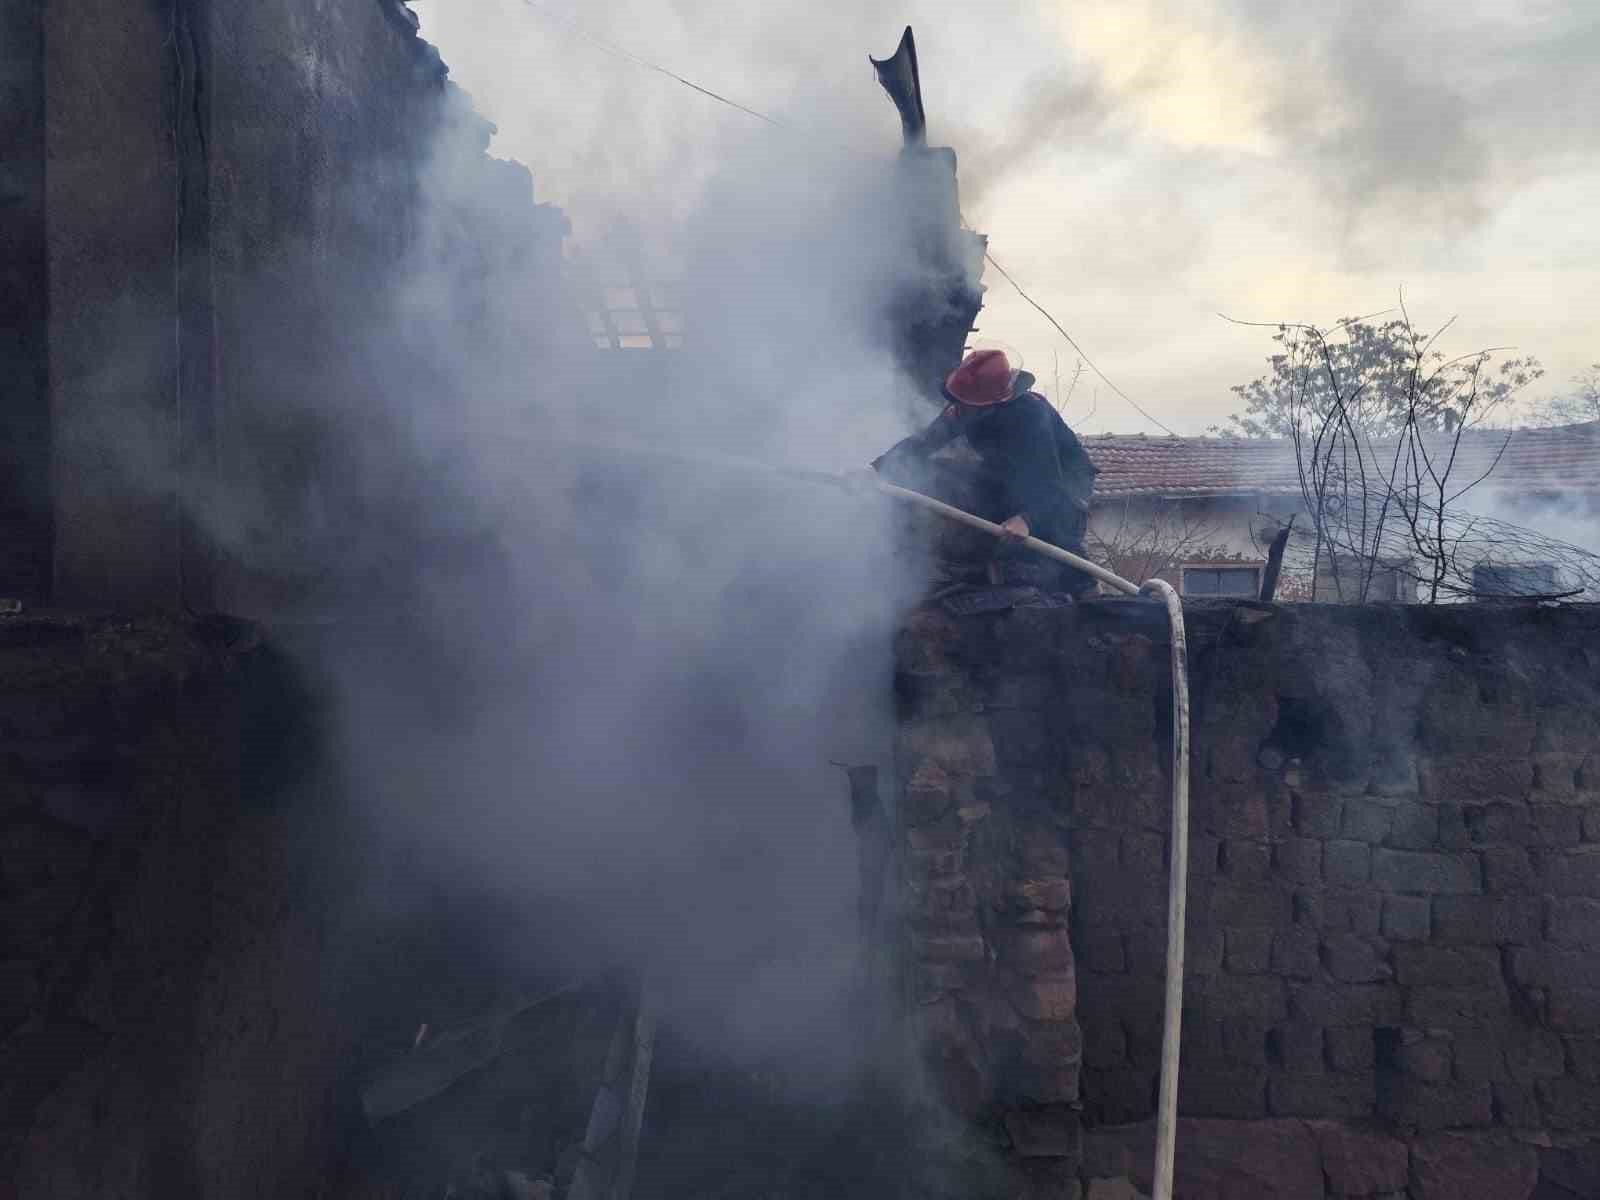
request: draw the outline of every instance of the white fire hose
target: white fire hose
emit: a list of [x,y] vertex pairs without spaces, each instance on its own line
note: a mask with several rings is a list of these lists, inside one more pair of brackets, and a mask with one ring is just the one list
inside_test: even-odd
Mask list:
[[[1174,696],[1172,781],[1173,790],[1163,1033],[1152,1200],[1171,1200],[1175,1145],[1184,963],[1187,876],[1190,712],[1187,678],[1185,630],[1181,602],[1175,589],[1163,579],[1152,579],[1138,586],[1089,560],[1029,535],[1018,541],[1031,551],[1074,568],[1127,595],[1159,598],[1165,605],[1171,629],[1171,664]],[[919,492],[899,486],[860,472],[855,483],[851,477],[724,455],[693,454],[614,442],[599,446],[568,442],[564,446],[674,461],[698,467],[721,466],[833,485],[852,491],[869,490],[928,509],[945,518],[1000,538],[1012,537],[1001,526]],[[548,438],[539,440],[548,448],[561,448],[563,444]]]
[[[1171,661],[1174,696],[1173,731],[1171,858],[1168,904],[1168,929],[1161,1071],[1158,1097],[1156,1154],[1152,1200],[1171,1200],[1174,1162],[1184,959],[1188,844],[1189,718],[1185,631],[1181,603],[1176,590],[1164,580],[1153,578],[1140,587],[1083,558],[1030,535],[1020,543],[1039,554],[1078,569],[1110,587],[1126,594],[1156,596],[1164,602],[1171,628]],[[999,525],[918,492],[879,480],[873,485],[883,494],[924,507],[946,518],[1001,538],[1009,536]]]

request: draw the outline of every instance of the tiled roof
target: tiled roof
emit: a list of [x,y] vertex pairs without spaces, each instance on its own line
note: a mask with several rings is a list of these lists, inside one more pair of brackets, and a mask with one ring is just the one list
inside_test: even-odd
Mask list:
[[[1102,435],[1082,437],[1083,445],[1100,472],[1095,482],[1096,496],[1214,497],[1259,494],[1300,494],[1300,484],[1293,444],[1287,439]],[[1464,434],[1451,478],[1464,485],[1493,468],[1483,486],[1520,491],[1600,491],[1600,421],[1576,425],[1515,431],[1469,430]],[[1394,451],[1394,442],[1379,442],[1373,448],[1387,473]],[[1441,441],[1437,456],[1441,462],[1449,447]]]

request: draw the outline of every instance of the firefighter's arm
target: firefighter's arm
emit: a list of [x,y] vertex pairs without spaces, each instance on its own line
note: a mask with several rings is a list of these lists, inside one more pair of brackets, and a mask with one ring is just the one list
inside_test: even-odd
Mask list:
[[921,461],[952,441],[960,432],[958,407],[952,403],[932,423],[923,430],[902,440],[872,462],[872,469],[881,472],[888,466],[907,461]]

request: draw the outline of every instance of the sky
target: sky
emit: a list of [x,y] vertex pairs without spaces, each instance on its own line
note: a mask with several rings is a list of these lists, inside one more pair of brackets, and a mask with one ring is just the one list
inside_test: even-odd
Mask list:
[[[865,58],[891,54],[906,23],[915,27],[930,141],[957,150],[965,219],[990,238],[990,252],[1074,337],[1103,375],[1175,433],[1200,434],[1239,407],[1228,389],[1264,373],[1271,332],[1223,320],[1323,323],[1393,308],[1402,294],[1413,321],[1430,330],[1454,318],[1442,348],[1457,354],[1494,346],[1541,359],[1548,373],[1529,396],[1555,392],[1600,355],[1600,119],[1600,9],[1590,0],[1396,0],[1296,6],[1270,0],[1004,0],[979,4],[715,0],[667,3],[660,0],[413,0],[424,32],[498,131],[492,151],[530,166],[539,198],[564,207],[581,242],[619,216],[666,231],[692,211],[726,133],[756,120],[618,54],[640,57],[783,122],[770,133],[867,169],[899,147],[899,122]],[[1080,356],[992,270],[975,340],[1007,349],[1051,391],[1065,391]],[[1160,432],[1085,366],[1064,411],[1080,432]]]

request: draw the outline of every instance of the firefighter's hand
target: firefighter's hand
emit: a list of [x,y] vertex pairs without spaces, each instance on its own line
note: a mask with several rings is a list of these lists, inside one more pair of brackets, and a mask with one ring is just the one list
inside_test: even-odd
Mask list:
[[1030,536],[1031,531],[1027,521],[1024,516],[1018,514],[1009,518],[1000,525],[1001,537],[1009,543],[1018,543]]

